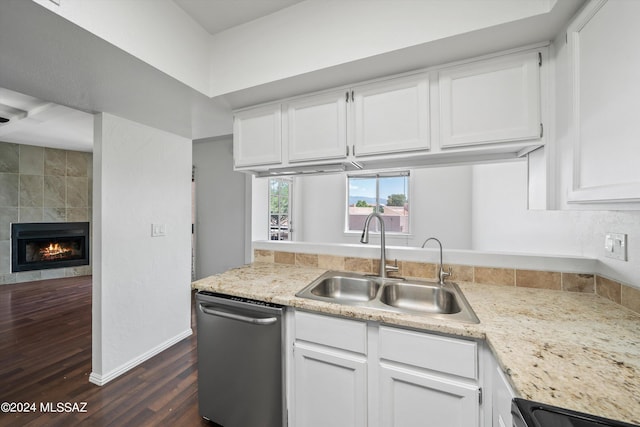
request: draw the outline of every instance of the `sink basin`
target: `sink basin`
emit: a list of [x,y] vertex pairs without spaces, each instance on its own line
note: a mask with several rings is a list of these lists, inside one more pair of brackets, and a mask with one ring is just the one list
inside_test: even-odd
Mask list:
[[455,294],[439,286],[435,286],[409,283],[394,283],[385,285],[379,300],[384,304],[398,308],[429,313],[436,313],[451,314],[460,312],[461,308],[456,298]]
[[434,282],[418,280],[407,281],[400,278],[384,278],[368,276],[350,272],[328,271],[296,294],[297,297],[305,298],[319,301],[391,312],[427,316],[431,318],[447,320],[454,320],[470,323],[479,323],[478,319],[459,288],[455,283],[448,282],[443,285]]
[[310,289],[311,294],[321,297],[337,299],[344,301],[370,301],[376,297],[380,284],[377,282],[367,278],[361,277],[331,276],[323,279]]

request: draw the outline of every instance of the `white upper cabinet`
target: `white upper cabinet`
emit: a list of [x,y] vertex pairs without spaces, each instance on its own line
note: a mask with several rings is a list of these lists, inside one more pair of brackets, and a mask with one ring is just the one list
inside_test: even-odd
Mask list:
[[347,99],[348,93],[346,89],[297,99],[290,101],[283,106],[286,113],[286,125],[283,139],[288,146],[288,158],[290,162],[343,158],[347,157]]
[[443,161],[456,162],[472,162],[492,154],[494,159],[518,156],[544,144],[541,134],[541,78],[539,50],[528,50],[480,60],[433,68],[284,100],[280,102],[237,111],[234,120],[234,156],[236,169],[261,173],[267,170],[288,168],[287,172],[294,173],[323,164],[352,163],[366,168],[405,167],[428,165]]
[[281,119],[281,108],[279,103],[237,112],[234,116],[233,133],[234,167],[240,167],[260,165],[279,164],[282,160]]
[[429,149],[429,87],[427,74],[392,79],[292,100],[285,104],[286,120],[284,139],[288,144],[288,158],[291,163],[316,160],[344,159],[349,156],[358,157],[383,154],[400,153],[408,151],[425,150]]
[[503,56],[444,69],[439,71],[440,146],[444,148],[479,144],[536,139],[541,138],[540,102],[540,55],[537,51]]
[[429,111],[429,83],[427,74],[422,74],[382,81],[355,87],[352,94],[353,110],[353,141],[355,156],[359,156],[421,150],[428,150],[430,146]]
[[640,157],[640,127],[637,122],[640,109],[640,56],[638,48],[640,33],[637,18],[640,14],[640,1],[590,1],[573,22],[568,30],[569,58],[571,65],[572,94],[570,102],[573,115],[571,126],[573,145],[573,159],[565,163],[573,166],[573,181],[568,196],[568,203],[591,204],[599,209],[640,209],[640,169],[637,164]]

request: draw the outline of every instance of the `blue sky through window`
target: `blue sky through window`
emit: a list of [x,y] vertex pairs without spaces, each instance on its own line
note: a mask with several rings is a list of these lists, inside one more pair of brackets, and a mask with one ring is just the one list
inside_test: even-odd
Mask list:
[[[364,200],[370,203],[375,202],[376,192],[376,177],[349,177],[349,204],[353,203],[358,200]],[[395,177],[379,177],[380,183],[380,194],[379,196],[381,204],[386,204],[387,197],[391,194],[404,194],[408,197],[408,176],[397,176]]]

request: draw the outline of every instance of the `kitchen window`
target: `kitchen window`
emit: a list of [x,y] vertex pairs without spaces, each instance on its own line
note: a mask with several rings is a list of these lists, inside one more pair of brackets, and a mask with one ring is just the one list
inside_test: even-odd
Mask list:
[[291,240],[291,214],[290,210],[291,204],[292,186],[293,180],[289,177],[283,178],[269,178],[269,240]]
[[[373,212],[379,213],[384,220],[386,233],[409,234],[410,215],[409,204],[409,170],[400,172],[392,172],[351,175],[347,176],[347,195],[346,231],[362,231],[367,216]],[[379,231],[378,221],[374,221],[370,224],[373,226],[372,231]]]

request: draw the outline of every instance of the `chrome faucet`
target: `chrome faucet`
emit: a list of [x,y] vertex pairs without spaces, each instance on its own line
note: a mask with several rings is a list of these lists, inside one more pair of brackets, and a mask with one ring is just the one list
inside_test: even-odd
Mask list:
[[369,243],[369,226],[370,222],[373,217],[377,218],[380,224],[380,239],[381,254],[380,258],[379,271],[380,277],[385,278],[387,277],[387,271],[398,271],[397,262],[395,266],[386,266],[385,243],[385,228],[383,219],[381,215],[377,212],[373,212],[367,216],[365,221],[364,226],[361,237],[360,242],[365,244]]
[[443,251],[441,242],[437,238],[433,237],[428,237],[423,243],[421,247],[424,248],[426,243],[430,241],[430,240],[434,240],[438,243],[440,251],[440,260],[438,278],[439,276],[439,284],[444,286],[444,278],[451,276],[452,272],[451,267],[449,267],[449,271],[445,273],[443,266]]

